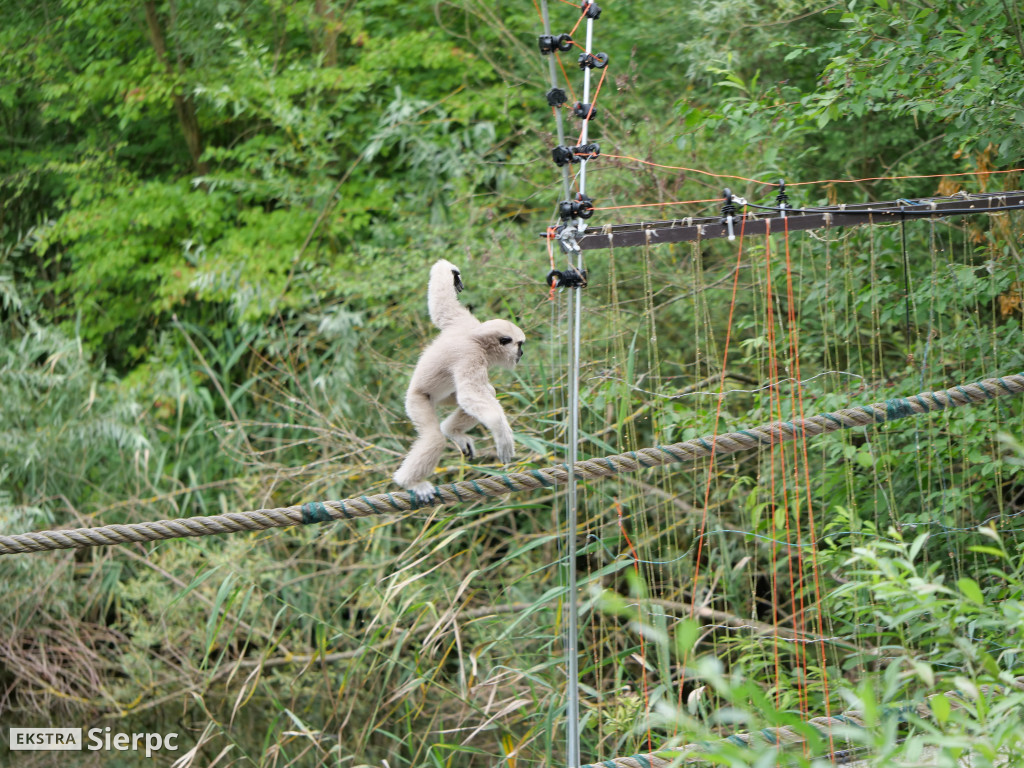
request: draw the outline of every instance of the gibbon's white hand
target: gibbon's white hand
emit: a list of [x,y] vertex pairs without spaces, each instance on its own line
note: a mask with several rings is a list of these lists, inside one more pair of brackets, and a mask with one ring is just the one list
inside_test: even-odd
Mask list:
[[[431,267],[428,288],[428,308],[431,319],[442,333],[422,352],[414,370],[406,396],[406,411],[417,432],[417,439],[394,476],[395,482],[413,492],[421,504],[428,504],[433,498],[433,485],[425,479],[433,472],[443,452],[446,438],[452,440],[466,458],[475,458],[475,441],[465,433],[479,422],[493,434],[498,460],[506,465],[514,459],[513,433],[488,377],[490,367],[514,368],[522,357],[525,335],[515,324],[499,319],[481,323],[457,299],[463,286],[459,269],[446,260],[439,260]],[[436,412],[439,406],[451,404],[457,407],[440,423]]]

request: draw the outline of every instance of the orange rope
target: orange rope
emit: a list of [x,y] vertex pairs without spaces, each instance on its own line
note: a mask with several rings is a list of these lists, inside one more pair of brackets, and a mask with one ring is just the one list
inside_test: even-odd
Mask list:
[[[742,262],[743,248],[743,237],[746,215],[741,217],[741,224],[737,254],[737,260],[730,302],[722,366],[722,372],[712,434],[717,436],[722,405],[724,398],[724,388],[727,369],[728,351],[732,328]],[[693,620],[696,611],[697,591],[705,534],[707,529],[708,511],[715,458],[715,448],[718,441],[713,441],[708,465],[703,507],[697,540],[698,542],[691,593],[693,598],[690,602],[689,619]],[[689,651],[683,654],[679,687],[679,707],[682,708],[682,694],[685,681],[685,673]]]
[[[639,558],[637,551],[629,536],[624,523],[622,507],[617,498],[614,503],[616,508],[619,527],[632,555],[635,574],[639,582],[640,576]],[[645,649],[645,639],[643,631],[639,632],[642,682],[645,710],[645,714],[650,715],[649,686],[648,682]],[[649,716],[648,718],[647,739],[649,751],[653,751],[652,736]],[[638,603],[638,623],[643,624],[643,605]]]
[[[766,222],[765,253],[766,283],[766,331],[768,342],[768,375],[770,381],[778,381],[778,363],[776,347],[774,310],[771,274],[771,239],[770,235],[771,219]],[[779,592],[777,558],[778,540],[773,535],[771,543],[771,552],[772,574],[770,585],[772,592],[771,600],[773,621],[772,625],[776,630],[773,639],[773,648],[776,688],[776,707],[781,707],[781,658],[777,628],[779,621]],[[776,520],[778,511],[775,476],[775,445],[773,436],[769,451],[770,495],[769,500],[772,531],[776,530]],[[769,419],[773,419],[773,408],[777,395],[777,387],[772,387],[769,391]],[[787,560],[790,572],[790,582],[792,586],[792,563],[787,546]],[[780,400],[778,420],[782,420]],[[788,514],[787,516],[787,541],[788,537]]]
[[[857,183],[871,181],[885,181],[965,176],[986,176],[992,174],[1005,174],[1019,172],[1024,172],[1024,168],[1014,168],[1006,170],[995,170],[898,176],[869,177],[854,179],[826,179],[813,181],[795,182],[786,182],[787,187],[833,183]],[[654,167],[672,170],[678,170],[710,176],[716,178],[735,179],[775,187],[779,183],[735,175],[720,174],[693,168],[660,164],[630,156],[624,156],[605,154],[609,158],[629,160]]]
[[613,210],[645,207],[668,206],[707,203],[718,203],[722,202],[722,198],[715,198],[712,199],[664,202],[656,203],[634,204],[614,206],[596,207],[592,210],[598,211]]
[[[802,430],[798,446],[802,453],[804,474],[804,486],[807,505],[808,531],[810,539],[810,553],[815,595],[817,626],[820,637],[825,637],[821,590],[820,568],[818,563],[813,501],[809,471],[809,462],[806,433]],[[799,416],[802,420],[805,414],[802,389],[798,347],[798,334],[795,311],[795,296],[792,285],[792,275],[788,223],[788,217],[784,220],[785,230],[785,247],[791,347],[793,361],[796,393]],[[821,665],[825,716],[831,718],[830,694],[824,645],[819,643],[819,661]],[[830,752],[834,752],[833,736],[830,729],[829,734]]]
[[629,160],[660,168],[672,170],[679,170],[711,176],[717,178],[727,178],[753,182],[758,183],[771,184],[771,182],[763,182],[759,180],[740,176],[736,176],[721,174],[717,174],[710,172],[692,168],[677,166],[663,165],[644,160],[631,156],[624,156],[609,154],[603,155],[608,158]]
[[[599,93],[607,72],[607,66],[602,69],[602,73],[597,86],[588,111],[587,115],[585,119],[589,121],[594,111]],[[582,128],[577,141],[577,145],[582,144],[583,135]]]
[[[1024,171],[1024,167],[1005,170],[995,171],[977,171],[920,175],[873,177],[854,179],[830,179],[814,181],[787,183],[786,187],[830,183],[856,183],[869,181],[938,178],[960,176],[974,176],[994,174],[1004,174]],[[773,186],[777,186],[776,182]]]
[[[585,10],[580,16],[576,23],[572,29],[569,33],[570,37],[574,35],[579,25],[586,16]],[[581,6],[576,6],[579,7]]]
[[[798,544],[802,538],[799,515],[795,517],[795,530],[791,523],[789,478],[787,467],[786,447],[782,446],[779,452],[782,483],[782,501],[784,513],[784,525],[787,549],[787,568],[791,593],[793,601],[794,629],[802,635],[805,630],[805,596],[802,588],[803,574],[803,564],[800,546],[796,548],[797,569],[793,566],[794,537]],[[803,670],[797,685],[801,712],[806,718],[809,714],[810,710],[807,683],[807,653],[806,646],[799,644],[793,649],[797,668]],[[773,394],[769,397],[774,399],[779,421],[784,421],[781,389],[773,386]],[[771,366],[772,381],[780,381],[777,346],[769,352],[773,358]],[[799,486],[798,462],[795,452],[793,460],[794,483],[797,495]],[[793,302],[791,293],[787,300],[791,310]],[[791,274],[787,260],[787,278]],[[772,322],[774,327],[774,307],[772,307]],[[792,339],[792,325],[790,324],[790,333]],[[788,227],[784,236],[788,237]],[[796,408],[791,404],[791,412]]]
[[542,12],[537,1],[538,0],[533,0],[533,3],[540,19],[543,25],[544,22],[544,17]]
[[557,51],[552,54],[555,56],[564,78],[568,87],[573,101],[577,100],[570,80],[560,57]]

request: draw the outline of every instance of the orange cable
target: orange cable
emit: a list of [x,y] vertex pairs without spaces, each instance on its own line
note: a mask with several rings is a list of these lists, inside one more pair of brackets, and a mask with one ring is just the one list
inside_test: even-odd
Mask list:
[[533,3],[543,25],[545,20],[542,12],[538,4],[537,0],[533,0]]
[[[593,113],[601,87],[604,81],[607,70],[607,66],[602,69],[602,73],[597,86],[593,97],[585,120],[589,121]],[[583,135],[582,128],[577,141],[577,145],[582,144]]]
[[1024,167],[1005,170],[995,171],[976,171],[951,173],[896,176],[874,177],[855,179],[830,179],[814,181],[787,183],[786,187],[828,183],[855,183],[868,181],[937,178],[957,176],[969,176],[995,174],[1003,174],[1024,171]]
[[[727,326],[722,367],[722,374],[712,436],[717,436],[724,393],[724,388],[728,356],[728,347],[731,336],[736,299],[743,249],[743,236],[746,216],[742,214],[739,241],[737,252],[737,266],[735,270]],[[708,516],[708,510],[717,441],[712,438],[708,469],[708,476],[705,492],[701,521],[699,529],[697,553],[695,559],[695,568],[692,583],[690,607],[688,618],[692,620],[695,616],[697,596],[697,584],[699,580],[700,567]],[[683,685],[685,681],[685,670],[688,652],[684,656],[682,666],[683,671],[680,678],[679,698],[681,703]]]
[[570,92],[573,101],[577,100],[570,80],[560,57],[556,50],[553,54],[556,58]]
[[664,202],[656,203],[634,204],[614,206],[596,207],[592,210],[598,211],[625,209],[645,207],[667,206],[706,203],[718,203],[722,202],[722,198],[715,198],[712,199]]
[[[776,381],[778,366],[775,335],[775,327],[771,273],[771,239],[770,235],[771,219],[766,222],[765,245],[766,287],[766,327],[769,360],[768,369],[769,381]],[[781,707],[781,657],[779,645],[778,625],[779,621],[779,592],[777,558],[778,543],[776,537],[771,536],[771,553],[772,575],[770,582],[772,613],[772,625],[776,630],[773,636],[773,650],[776,690],[776,708]],[[779,510],[776,501],[775,465],[775,448],[774,433],[772,433],[769,449],[769,458],[771,526],[773,533],[776,529],[776,518]],[[773,414],[773,404],[777,388],[773,387],[769,391],[769,420]],[[787,552],[787,560],[791,572],[792,564]],[[780,408],[779,420],[782,421]]]
[[[633,559],[634,571],[638,579],[640,578],[639,558],[636,548],[630,538],[624,524],[622,507],[617,498],[614,502],[616,510],[620,529],[631,552]],[[650,712],[649,687],[647,676],[644,632],[638,632],[640,639],[640,650],[642,681],[645,707],[645,714],[649,716]],[[649,750],[653,751],[652,735],[648,716],[647,741]],[[638,620],[642,625],[643,617],[643,610],[642,605],[638,604]]]
[[[552,242],[555,235],[556,228],[550,225],[547,229],[547,235],[546,240],[551,270],[555,271],[555,262]],[[556,291],[556,282],[552,280],[549,292],[549,301],[553,301],[555,299]]]
[[[787,182],[786,187],[833,183],[857,183],[870,181],[920,179],[929,178],[937,178],[961,176],[986,176],[990,174],[1003,174],[1019,172],[1024,172],[1024,168],[1012,168],[1014,169],[931,174],[896,176],[870,177],[854,179],[825,179],[813,181],[795,182]],[[618,159],[631,160],[646,165],[671,170],[677,170],[701,174],[717,178],[736,179],[769,186],[778,186],[778,182],[774,182],[735,175],[721,174],[699,169],[679,166],[664,165],[644,160],[631,156],[625,156],[605,154],[606,157]]]
[[770,182],[761,182],[760,180],[739,176],[719,174],[692,168],[677,166],[664,165],[647,161],[631,156],[624,156],[609,154],[603,155],[608,158],[630,160],[655,167],[673,170],[678,170],[701,174],[719,178],[729,178],[757,183],[774,184]]
[[[821,589],[820,569],[818,564],[816,537],[809,471],[809,461],[806,436],[806,430],[802,430],[799,446],[802,452],[804,465],[804,483],[807,502],[808,530],[811,547],[811,562],[815,592],[816,612],[819,636],[825,637],[825,633]],[[794,374],[796,382],[797,402],[800,419],[805,417],[799,360],[794,295],[792,287],[792,277],[788,223],[788,217],[785,221],[785,244],[791,332],[791,346],[794,364]],[[827,662],[823,643],[818,643],[820,664],[821,662],[825,717],[831,717],[830,694],[827,671]],[[829,735],[830,752],[834,752],[833,736],[830,730]]]
[[[580,16],[576,23],[572,29],[569,34],[571,38],[575,34],[576,30],[583,19],[587,15],[585,10]],[[576,7],[581,7],[580,5]]]

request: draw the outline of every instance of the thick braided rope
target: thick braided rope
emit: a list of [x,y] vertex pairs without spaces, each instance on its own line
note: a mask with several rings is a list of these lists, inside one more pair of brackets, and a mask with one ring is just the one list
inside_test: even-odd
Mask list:
[[[709,752],[715,745],[710,742],[699,742],[672,748],[657,752],[609,759],[601,762],[585,765],[580,768],[667,768],[682,755],[684,765],[703,762],[701,754]],[[805,742],[807,737],[790,726],[782,726],[735,734],[725,737],[721,743],[729,743],[744,747],[784,747]],[[959,692],[941,692],[927,696],[923,702],[884,707],[882,711],[882,717],[896,717],[904,721],[910,713],[923,718],[930,718],[932,714],[930,700],[938,696],[947,696],[951,710],[965,709],[972,701]],[[860,728],[867,727],[862,711],[851,709],[830,717],[816,717],[807,721],[824,739],[841,738],[842,731],[852,726]],[[984,698],[1004,695],[1008,687],[996,685],[983,685],[978,687],[979,695]],[[1010,687],[1019,690],[1024,690],[1024,677],[1016,677]],[[840,733],[832,733],[837,728]]]
[[[402,513],[425,507],[443,506],[566,484],[569,465],[563,465],[437,486],[434,501],[422,505],[411,492],[377,494],[336,501],[313,502],[287,507],[140,523],[37,532],[0,537],[0,555],[97,546],[268,529],[385,514]],[[575,476],[589,481],[663,465],[694,460],[712,455],[721,456],[745,450],[767,448],[783,442],[843,429],[887,422],[914,415],[951,408],[1024,392],[1024,374],[1015,374],[946,389],[846,409],[787,422],[777,422],[731,433],[701,437],[668,445],[574,463]]]

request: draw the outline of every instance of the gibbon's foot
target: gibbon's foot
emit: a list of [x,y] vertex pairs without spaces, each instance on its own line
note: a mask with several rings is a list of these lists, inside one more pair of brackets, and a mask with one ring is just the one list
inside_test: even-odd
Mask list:
[[435,494],[435,488],[431,483],[424,481],[407,489],[414,494],[420,505],[427,505],[432,503],[438,501]]
[[475,445],[473,440],[470,436],[463,434],[457,435],[449,435],[449,437],[456,445],[464,457],[470,460],[475,459]]

